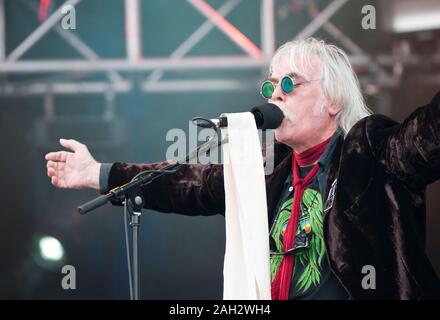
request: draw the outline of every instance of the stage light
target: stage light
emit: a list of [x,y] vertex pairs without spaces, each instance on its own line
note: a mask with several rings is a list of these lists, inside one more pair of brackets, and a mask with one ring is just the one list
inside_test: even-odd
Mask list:
[[63,259],[64,255],[64,250],[60,242],[60,241],[53,237],[49,236],[44,236],[39,240],[38,244],[39,250],[40,255],[43,260],[57,262],[55,261],[60,261]]
[[393,21],[393,27],[394,31],[398,33],[419,31],[436,29],[440,29],[440,12],[425,12],[421,13],[409,14],[404,15],[396,16]]
[[44,21],[47,17],[50,6],[51,6],[52,0],[40,0],[40,4],[38,18],[40,22]]
[[440,28],[440,3],[436,0],[420,0],[416,1],[410,0],[394,0],[388,3],[392,7],[386,20],[390,19],[392,30],[397,33],[413,32],[438,29]]

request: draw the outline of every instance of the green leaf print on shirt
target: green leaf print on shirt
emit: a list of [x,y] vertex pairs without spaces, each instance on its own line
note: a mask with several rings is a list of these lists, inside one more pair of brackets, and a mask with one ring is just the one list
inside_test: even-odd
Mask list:
[[[323,220],[322,213],[323,209],[321,196],[319,192],[311,188],[307,188],[303,195],[301,203],[301,215],[299,219],[296,234],[303,232],[312,233],[312,237],[308,248],[302,249],[295,253],[295,262],[292,277],[293,278],[298,268],[298,264],[302,264],[303,270],[299,276],[296,288],[299,293],[304,293],[312,286],[318,286],[321,280],[321,264],[325,254],[325,249],[323,237]],[[282,242],[287,223],[291,213],[293,199],[291,198],[283,203],[272,231],[271,235],[279,252],[283,250]],[[282,260],[283,256],[277,255],[272,255],[270,259],[271,265],[271,279],[273,280]]]

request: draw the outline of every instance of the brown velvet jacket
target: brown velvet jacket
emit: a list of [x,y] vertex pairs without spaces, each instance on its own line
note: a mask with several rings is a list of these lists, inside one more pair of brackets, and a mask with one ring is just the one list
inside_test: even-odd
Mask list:
[[[400,124],[383,115],[372,115],[359,121],[345,137],[339,136],[328,167],[323,203],[333,205],[324,212],[324,235],[329,266],[352,299],[422,299],[440,297],[439,281],[425,253],[425,187],[440,178],[440,91],[430,103],[415,110],[404,122]],[[225,212],[222,164],[204,165],[188,165],[181,167],[176,173],[162,176],[143,189],[147,208],[163,212],[171,212],[192,215],[210,215]],[[275,146],[274,172],[266,177],[267,203],[270,216],[275,213],[283,185],[291,169],[291,148],[277,142]],[[162,168],[166,163],[138,164],[115,163],[111,168],[108,183],[110,189],[126,182],[142,170]],[[365,265],[374,266],[376,273],[376,289],[363,290],[361,283],[366,274],[361,272]],[[328,197],[331,185],[337,179],[333,201]]]

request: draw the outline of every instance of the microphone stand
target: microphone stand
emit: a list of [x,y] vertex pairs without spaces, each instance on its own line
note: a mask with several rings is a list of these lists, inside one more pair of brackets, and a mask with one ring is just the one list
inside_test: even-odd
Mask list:
[[[133,261],[132,263],[133,275],[129,274],[134,283],[134,289],[131,282],[130,285],[130,296],[132,300],[139,300],[140,287],[139,266],[139,240],[140,218],[144,201],[144,198],[140,188],[136,187],[128,191],[126,197],[124,201],[124,219],[127,219],[127,212],[130,218],[130,222],[129,224],[132,229],[132,253]],[[128,246],[127,248],[127,256],[129,253]]]
[[[215,143],[214,137],[210,137],[206,142],[192,151],[182,160],[177,161],[176,163],[170,164],[159,170],[149,170],[141,172],[134,177],[131,181],[123,185],[117,187],[111,190],[107,193],[79,206],[78,210],[80,214],[85,214],[103,205],[112,200],[119,202],[123,199],[124,209],[130,214],[130,225],[132,229],[133,249],[132,247],[133,265],[133,275],[130,281],[133,280],[134,286],[134,294],[130,293],[131,300],[139,300],[140,293],[139,272],[139,236],[141,211],[144,206],[144,199],[141,187],[150,184],[156,179],[164,175],[176,172],[182,164],[186,163],[190,160],[198,156],[199,152],[206,152],[212,148],[216,148],[227,142],[227,138],[223,139],[216,144]],[[219,127],[216,123],[213,127],[217,128]]]

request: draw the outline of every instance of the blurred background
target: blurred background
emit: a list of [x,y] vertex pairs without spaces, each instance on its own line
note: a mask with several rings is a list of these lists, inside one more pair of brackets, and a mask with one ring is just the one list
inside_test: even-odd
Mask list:
[[[270,57],[278,46],[297,37],[315,36],[336,44],[346,50],[361,81],[363,92],[371,109],[401,121],[419,106],[427,104],[440,87],[440,0],[392,0],[388,1],[338,0],[16,0],[0,0],[0,192],[0,299],[129,299],[122,208],[106,205],[85,216],[78,215],[77,206],[97,196],[97,192],[54,189],[46,175],[45,153],[60,149],[58,138],[73,138],[85,143],[99,162],[151,162],[163,160],[170,142],[165,140],[168,129],[179,128],[188,133],[188,120],[197,115],[213,118],[223,112],[246,111],[252,106],[263,102],[258,93],[260,83],[265,77]],[[221,299],[224,246],[224,220],[223,216],[189,217],[146,210],[142,216],[141,239],[141,289],[143,299]],[[428,187],[426,253],[440,275],[440,186],[438,182]],[[63,290],[61,286],[61,266],[67,264],[76,267],[76,290]],[[366,30],[361,22],[370,13]]]

